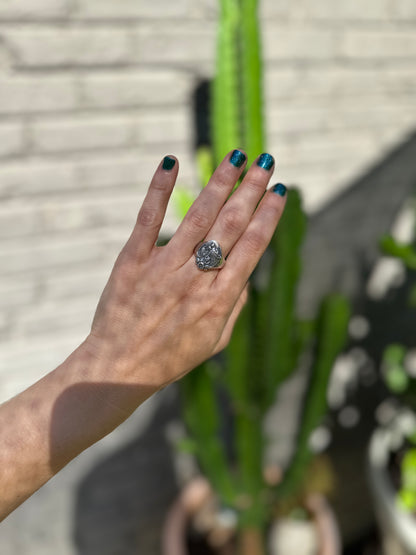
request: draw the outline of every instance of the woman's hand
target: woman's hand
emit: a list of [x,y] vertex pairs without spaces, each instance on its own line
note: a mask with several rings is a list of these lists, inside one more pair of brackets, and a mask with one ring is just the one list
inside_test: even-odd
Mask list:
[[[178,161],[172,157],[166,157],[156,171],[131,236],[117,259],[111,276],[101,298],[86,345],[96,358],[109,361],[119,381],[158,389],[176,380],[206,359],[226,346],[236,319],[246,299],[246,285],[250,275],[271,239],[284,207],[285,188],[281,184],[264,194],[275,164],[273,158],[267,154],[260,156],[249,169],[237,190],[231,194],[246,165],[246,155],[239,150],[227,155],[193,205],[170,242],[161,248],[155,245],[178,173]],[[227,259],[224,268],[211,271],[200,271],[196,265],[194,252],[197,245],[205,239],[218,241]]]
[[[250,168],[236,192],[230,195],[244,169],[246,157],[241,151],[235,151],[226,157],[194,204],[168,245],[160,248],[155,245],[178,171],[177,159],[167,156],[156,171],[132,234],[119,257],[99,303],[89,336],[61,365],[29,388],[0,407],[0,512],[1,520],[80,453],[117,427],[152,393],[180,377],[226,345],[238,314],[244,302],[247,280],[271,238],[283,210],[285,189],[281,184],[264,194],[274,163],[270,155],[262,155]],[[206,272],[197,269],[194,253],[195,247],[206,238],[219,241],[227,260],[224,268]]]

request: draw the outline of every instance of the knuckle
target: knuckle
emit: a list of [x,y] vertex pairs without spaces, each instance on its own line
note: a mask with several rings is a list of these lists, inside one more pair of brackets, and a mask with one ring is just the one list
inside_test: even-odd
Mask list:
[[130,283],[134,279],[137,272],[137,263],[132,257],[129,253],[124,251],[125,252],[121,253],[116,263],[116,271],[117,281],[124,284]]
[[188,222],[189,228],[198,230],[202,230],[204,231],[208,228],[210,224],[210,220],[207,214],[206,214],[200,210],[194,210],[189,213]]
[[146,227],[151,227],[157,224],[157,211],[153,209],[142,207],[140,211],[139,212],[137,220],[138,224],[139,224]]
[[249,190],[255,192],[253,193],[258,194],[264,192],[266,188],[266,182],[264,179],[255,177],[256,176],[252,176],[247,182],[245,185]]
[[245,243],[246,241],[246,247],[249,252],[256,254],[264,250],[265,239],[263,235],[264,234],[257,230],[255,231],[251,231],[246,234]]
[[154,179],[151,184],[151,189],[158,192],[165,192],[167,188],[167,184],[165,180],[161,179]]
[[220,171],[215,174],[215,179],[214,177],[213,182],[214,186],[220,190],[226,189],[226,188],[230,187],[231,181],[229,177],[224,173]]
[[222,225],[224,231],[226,235],[234,235],[240,232],[243,226],[243,220],[239,210],[235,208],[229,208],[224,212]]

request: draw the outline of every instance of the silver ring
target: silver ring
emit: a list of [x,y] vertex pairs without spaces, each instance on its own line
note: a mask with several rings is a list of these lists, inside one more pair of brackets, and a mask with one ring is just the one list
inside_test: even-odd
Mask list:
[[222,250],[218,242],[214,240],[209,240],[199,244],[195,250],[195,259],[197,267],[202,271],[206,271],[215,270],[221,269],[225,264],[225,260],[223,256]]

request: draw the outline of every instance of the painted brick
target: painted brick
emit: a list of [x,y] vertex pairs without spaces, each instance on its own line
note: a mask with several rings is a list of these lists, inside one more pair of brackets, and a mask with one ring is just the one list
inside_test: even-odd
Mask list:
[[201,19],[204,21],[212,20],[217,21],[219,12],[219,2],[216,0],[201,0],[197,2],[190,2],[188,13],[189,18]]
[[27,238],[23,241],[17,239],[3,244],[0,253],[0,267],[2,271],[2,275],[9,276],[33,271],[38,273],[50,271],[55,268],[70,269],[74,268],[78,265],[89,264],[99,264],[108,259],[115,258],[126,238],[125,231],[119,232],[110,229],[105,231],[101,230],[94,230],[64,237],[59,236]]
[[391,128],[402,128],[408,120],[408,114],[416,110],[416,101],[412,98],[404,99],[399,103],[392,101],[388,103],[384,98],[377,104],[373,96],[357,98],[353,98],[350,103],[344,103],[342,110],[336,101],[329,103],[318,103],[314,106],[299,106],[291,108],[274,108],[269,111],[268,128],[271,134],[278,134],[287,135],[309,133],[315,133],[319,134],[324,131],[339,130],[356,130],[357,135],[362,128],[362,122],[366,121],[366,129],[382,129],[387,126]]
[[175,0],[175,3],[168,0],[160,0],[157,2],[150,2],[146,0],[78,0],[76,9],[73,13],[74,18],[102,19],[107,20],[124,20],[148,18],[166,19],[187,17],[192,1],[190,0]]
[[12,198],[23,199],[27,196],[55,193],[66,192],[77,189],[77,176],[73,164],[52,163],[33,161],[25,161],[25,163],[19,162],[4,164],[0,165],[0,199],[8,199]]
[[130,62],[132,49],[131,36],[127,30],[110,28],[68,29],[23,29],[7,30],[0,34],[14,54],[16,67],[22,68],[80,66],[101,66],[121,64],[126,64]]
[[262,20],[267,21],[271,19],[283,19],[292,18],[296,17],[299,13],[299,7],[301,10],[302,6],[301,3],[290,3],[285,0],[276,0],[272,1],[266,1],[260,2],[259,9],[260,16]]
[[412,20],[416,19],[416,3],[412,0],[395,0],[393,6],[393,12],[394,16],[400,19],[408,20]]
[[37,281],[34,276],[26,275],[17,280],[16,276],[5,278],[3,275],[0,281],[0,313],[4,313],[16,310],[19,306],[24,308],[34,303],[38,296],[39,289]]
[[[98,300],[98,294],[87,298],[84,297],[80,298],[76,296],[69,300],[60,302],[59,305],[55,302],[51,301],[43,305],[29,307],[20,314],[16,325],[15,336],[19,339],[36,338],[46,334],[52,338],[56,335],[65,333],[70,334],[83,331],[84,337],[89,333],[92,320]],[[59,306],[60,318],[55,317]]]
[[180,180],[188,180],[194,176],[195,162],[191,153],[186,150],[178,150],[175,146],[173,142],[171,151],[162,153],[158,150],[153,154],[137,151],[124,155],[107,157],[99,156],[78,163],[77,170],[80,181],[85,188],[108,187],[123,185],[134,186],[139,190],[145,191],[154,173],[164,154],[173,154],[178,157],[180,165]]
[[111,118],[92,119],[88,118],[72,118],[62,120],[56,119],[51,122],[36,121],[30,129],[31,133],[31,144],[35,152],[85,151],[92,149],[116,149],[130,146],[134,143],[135,135],[135,123],[129,119]]
[[41,231],[41,222],[38,212],[31,203],[27,201],[24,203],[17,199],[7,202],[3,201],[0,206],[0,225],[1,233],[0,244],[4,245],[4,241],[11,238],[29,236],[33,236]]
[[404,30],[390,31],[392,32],[374,30],[370,31],[364,30],[351,30],[346,32],[340,44],[340,54],[348,58],[357,59],[363,59],[367,58],[380,60],[399,59],[406,59],[413,60],[416,55],[416,34],[412,29]]
[[65,16],[67,13],[69,8],[69,4],[68,0],[39,0],[27,2],[20,0],[2,0],[0,3],[0,20],[9,20],[14,19],[18,20],[27,19],[40,19],[57,18]]
[[128,108],[159,105],[175,105],[187,102],[192,86],[192,80],[187,76],[178,72],[168,71],[144,71],[123,73],[109,72],[100,75],[89,74],[81,79],[81,88],[83,96],[83,106],[90,108],[100,109],[117,108]]
[[314,141],[307,135],[298,135],[288,140],[282,140],[279,149],[280,155],[279,157],[283,162],[292,163],[297,160],[300,165],[307,164],[311,162],[318,162],[325,163],[334,159],[339,159],[341,155],[350,159],[367,156],[370,158],[374,157],[377,152],[377,146],[374,134],[370,131],[366,130],[358,134],[351,131],[348,133],[341,131],[331,131],[314,138]]
[[75,298],[93,297],[98,303],[98,298],[106,283],[110,274],[110,264],[105,264],[98,267],[88,267],[79,268],[74,272],[64,274],[60,273],[49,273],[44,277],[43,285],[48,301],[60,301]]
[[0,124],[0,157],[7,157],[19,155],[22,155],[25,149],[26,143],[25,139],[24,128],[22,124]]
[[303,9],[306,18],[315,18],[327,20],[335,19],[344,22],[350,20],[390,20],[392,9],[391,11],[392,4],[391,0],[367,0],[363,2],[360,0],[349,0],[346,2],[335,2],[332,0],[320,0],[316,2],[305,2]]
[[156,24],[144,26],[138,29],[136,36],[136,53],[135,58],[138,63],[152,63],[161,66],[191,67],[200,73],[213,69],[215,54],[215,39],[216,35],[214,22],[205,22],[196,24],[190,24],[164,25]]
[[17,76],[2,75],[0,81],[0,115],[19,114],[19,115],[30,114],[39,112],[43,113],[64,110],[75,110],[78,104],[78,96],[75,80],[69,76],[61,76],[57,77],[48,75],[30,76],[25,77]]
[[180,108],[148,111],[144,112],[138,116],[136,121],[138,141],[142,145],[163,145],[170,144],[172,149],[172,138],[175,137],[175,146],[181,142],[185,143],[189,141],[190,135],[190,131],[194,124],[192,116],[188,107],[184,108]]
[[302,27],[293,25],[289,26],[283,26],[274,24],[267,22],[264,26],[264,45],[263,50],[266,61],[273,62],[284,60],[290,60],[293,62],[300,59],[311,60],[325,60],[333,58],[336,53],[338,39],[336,31],[330,28],[324,28],[312,29],[305,26]]

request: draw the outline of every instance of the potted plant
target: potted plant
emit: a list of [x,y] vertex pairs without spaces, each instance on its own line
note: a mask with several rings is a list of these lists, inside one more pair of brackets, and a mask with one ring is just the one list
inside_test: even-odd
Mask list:
[[[317,464],[310,447],[310,437],[326,413],[326,394],[331,369],[346,340],[349,312],[348,302],[339,295],[329,295],[323,299],[316,317],[307,321],[300,319],[296,311],[297,287],[301,269],[301,249],[306,229],[306,220],[298,191],[290,190],[285,213],[267,252],[252,278],[249,300],[236,325],[231,342],[222,357],[204,363],[181,382],[184,416],[189,434],[187,445],[196,457],[204,479],[182,497],[171,512],[167,526],[169,530],[185,529],[191,511],[205,514],[207,534],[216,537],[216,553],[262,555],[268,551],[268,538],[277,536],[272,530],[275,517],[295,511],[318,521],[318,532],[333,522],[323,498],[310,495],[310,487],[321,480],[323,464]],[[221,0],[216,76],[212,88],[212,148],[205,147],[198,152],[201,180],[206,183],[216,164],[226,152],[237,146],[243,146],[251,160],[264,150],[264,120],[262,114],[262,69],[256,0]],[[264,421],[274,403],[280,386],[299,369],[309,370],[309,378],[301,408],[295,448],[288,468],[265,467],[267,440],[264,430]],[[184,540],[171,538],[164,541],[165,553],[186,555]],[[319,548],[318,553],[339,554],[339,542],[331,526],[328,552]],[[182,191],[177,199],[184,213],[192,200]],[[226,442],[220,434],[228,427],[229,437]],[[204,545],[205,553],[214,546]]]
[[[372,436],[369,448],[369,480],[374,500],[375,510],[382,535],[384,554],[409,555],[416,554],[416,375],[410,349],[402,344],[390,344],[384,351],[382,365],[382,374],[388,388],[395,398],[395,408],[388,422],[376,429]],[[416,270],[416,251],[415,244],[403,244],[398,242],[391,236],[386,236],[381,240],[382,248],[385,253],[402,261],[408,272]],[[412,292],[410,302],[414,305]]]

